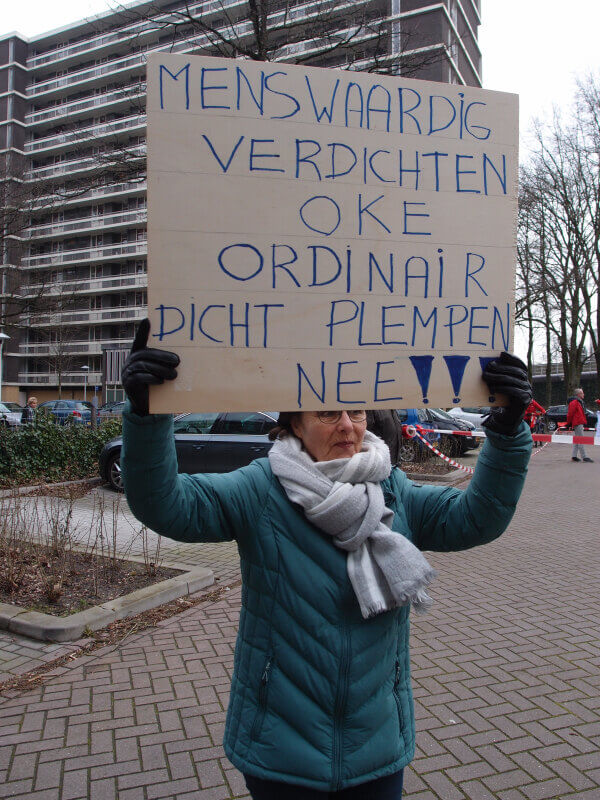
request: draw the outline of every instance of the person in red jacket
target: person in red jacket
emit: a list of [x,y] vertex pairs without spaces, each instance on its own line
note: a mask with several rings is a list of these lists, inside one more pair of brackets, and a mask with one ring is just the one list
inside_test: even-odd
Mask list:
[[[525,412],[524,420],[529,424],[532,434],[537,428],[537,422],[539,417],[546,413],[545,408],[538,403],[533,398]],[[534,446],[537,447],[539,442],[535,440]]]
[[[584,393],[583,389],[579,388],[575,390],[575,396],[570,400],[567,415],[567,426],[573,428],[574,436],[583,436],[584,427],[587,425],[587,420],[585,410],[583,403]],[[579,444],[574,444],[572,454],[572,461],[577,462],[581,460],[585,462],[592,462],[593,460],[587,456],[583,445]],[[581,458],[577,457],[580,453]]]

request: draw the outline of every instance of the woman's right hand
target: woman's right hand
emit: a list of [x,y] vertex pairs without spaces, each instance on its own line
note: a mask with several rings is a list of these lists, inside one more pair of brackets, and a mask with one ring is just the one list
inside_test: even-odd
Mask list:
[[129,356],[126,360],[121,375],[121,380],[123,388],[131,404],[133,412],[140,416],[145,416],[149,414],[149,385],[156,385],[161,384],[166,380],[174,380],[177,376],[176,368],[180,362],[179,356],[173,352],[146,347],[150,330],[150,319],[145,319],[140,324],[136,333]]

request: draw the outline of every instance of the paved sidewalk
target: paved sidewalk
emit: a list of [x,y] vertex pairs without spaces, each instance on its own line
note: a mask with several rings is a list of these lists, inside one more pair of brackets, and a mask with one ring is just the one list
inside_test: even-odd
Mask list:
[[[572,464],[568,446],[552,445],[534,454],[524,496],[509,531],[496,543],[464,553],[431,555],[438,572],[434,609],[425,617],[413,617],[413,674],[418,728],[416,757],[406,776],[405,800],[572,800],[600,800],[600,464]],[[216,602],[207,602],[147,630],[62,666],[40,688],[0,699],[0,798],[159,800],[227,800],[247,797],[241,777],[222,754],[221,743],[241,590],[235,588]],[[234,575],[234,552],[229,544],[221,552],[223,574]]]

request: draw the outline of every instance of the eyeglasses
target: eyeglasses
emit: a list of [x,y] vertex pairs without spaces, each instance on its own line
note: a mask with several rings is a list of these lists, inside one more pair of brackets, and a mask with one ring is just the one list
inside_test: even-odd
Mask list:
[[[326,411],[316,412],[318,419],[325,424],[335,424],[340,420],[344,411],[337,410],[339,411]],[[366,411],[362,410],[351,410],[346,412],[351,422],[356,423],[364,422],[366,419]]]

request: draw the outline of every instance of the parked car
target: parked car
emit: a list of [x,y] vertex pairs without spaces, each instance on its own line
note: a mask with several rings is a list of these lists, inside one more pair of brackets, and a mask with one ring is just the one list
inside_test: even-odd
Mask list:
[[[554,431],[559,427],[557,423],[566,423],[568,407],[567,404],[550,406],[546,411],[545,417],[546,419],[546,427],[548,431]],[[596,428],[597,418],[596,412],[586,408],[585,411],[588,428]]]
[[[0,426],[5,427],[20,427],[22,410],[17,404],[7,403],[0,402]],[[18,411],[11,408],[12,405],[17,405]]]
[[458,418],[452,415],[440,408],[428,408],[423,410],[425,411],[428,419],[428,425],[437,430],[455,430],[465,433],[460,435],[450,434],[441,434],[442,443],[444,446],[444,452],[449,455],[464,455],[467,451],[477,449],[480,443],[480,439],[466,434],[475,430],[475,426],[472,422]]
[[70,400],[60,400],[54,400],[46,401],[38,405],[38,409],[46,412],[50,414],[58,424],[63,425],[68,423],[91,425],[91,412],[92,404],[86,401]]
[[2,404],[8,408],[12,412],[21,413],[25,409],[21,405],[15,402],[11,401],[2,401]]
[[98,421],[100,422],[111,419],[117,419],[121,417],[125,406],[126,401],[122,400],[123,401],[113,401],[103,404],[98,410]]
[[[179,472],[192,474],[206,472],[217,473],[228,472],[248,464],[255,459],[266,455],[272,444],[266,435],[277,424],[278,412],[225,412],[221,413],[193,413],[180,415],[174,420],[175,443]],[[101,452],[99,460],[100,475],[114,490],[123,491],[120,461],[122,442],[120,437],[107,443]]]
[[488,405],[485,407],[453,407],[448,409],[447,413],[452,416],[458,419],[464,420],[473,424],[476,430],[482,430],[481,424],[484,418],[490,413],[491,409]]
[[[416,437],[412,439],[406,437],[401,448],[401,462],[411,462],[424,459],[432,453],[421,440]],[[432,427],[428,425],[428,418],[425,409],[417,408],[409,408],[405,409],[397,409],[396,412],[400,420],[403,425],[421,425],[424,427]],[[440,435],[434,432],[428,432],[423,435],[430,443],[436,446],[440,443]]]

